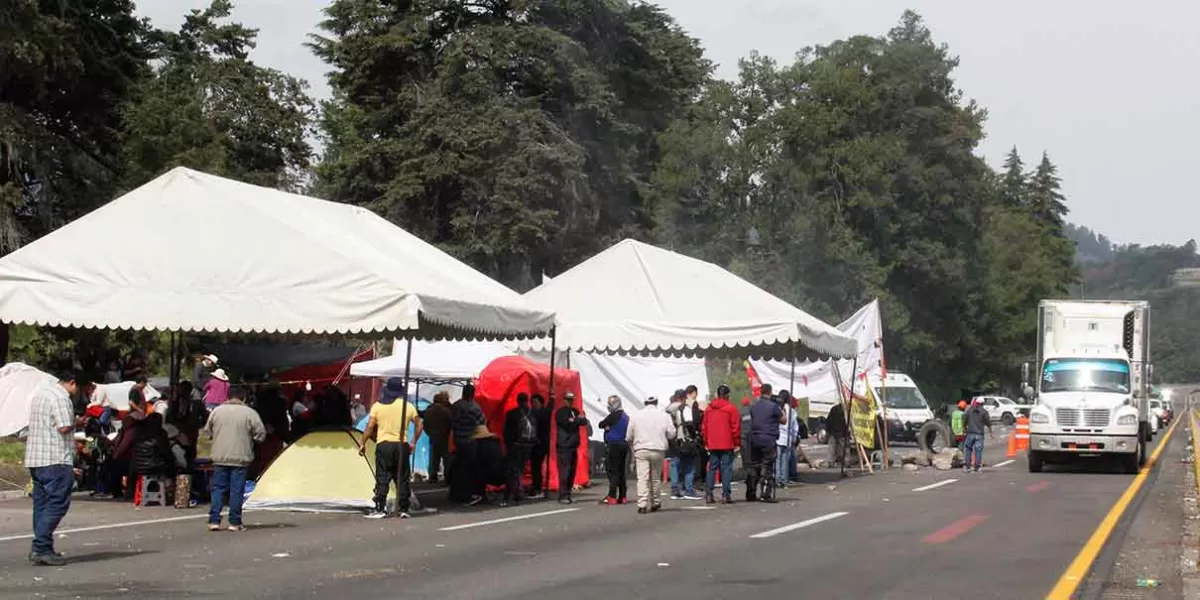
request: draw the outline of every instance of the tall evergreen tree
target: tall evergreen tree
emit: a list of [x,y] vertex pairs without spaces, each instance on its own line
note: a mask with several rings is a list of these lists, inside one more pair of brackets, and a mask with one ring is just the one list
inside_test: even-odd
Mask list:
[[1023,162],[1015,145],[1007,155],[1003,164],[1003,173],[1001,181],[1001,198],[1004,205],[1010,207],[1018,207],[1028,204],[1028,181]]
[[1048,226],[1054,235],[1063,235],[1064,229],[1065,217],[1068,211],[1061,189],[1061,181],[1057,173],[1057,168],[1050,160],[1047,153],[1043,153],[1042,158],[1030,180],[1029,202],[1031,211],[1038,220]]

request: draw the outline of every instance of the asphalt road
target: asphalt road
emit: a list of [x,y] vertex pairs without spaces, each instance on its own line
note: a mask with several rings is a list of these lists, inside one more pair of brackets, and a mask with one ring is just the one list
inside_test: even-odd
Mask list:
[[[1131,476],[1099,471],[1028,473],[1023,459],[1005,463],[1001,436],[989,445],[985,473],[892,470],[838,481],[836,472],[809,473],[806,485],[783,492],[780,505],[742,504],[709,508],[700,503],[666,501],[663,512],[638,516],[633,506],[596,506],[597,494],[581,494],[573,507],[543,502],[510,509],[457,509],[407,520],[368,521],[355,516],[258,512],[247,515],[251,530],[239,534],[205,532],[202,518],[67,533],[57,544],[72,560],[65,568],[32,567],[25,561],[29,540],[0,536],[0,598],[217,597],[325,598],[384,597],[455,599],[517,598],[533,593],[577,600],[625,598],[693,599],[806,595],[834,598],[1043,598],[1129,483]],[[179,518],[180,510],[138,513],[145,518]]]

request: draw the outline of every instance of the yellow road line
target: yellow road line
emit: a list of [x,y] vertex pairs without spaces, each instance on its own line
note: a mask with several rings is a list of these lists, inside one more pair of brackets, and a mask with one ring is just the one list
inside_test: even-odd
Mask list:
[[1196,410],[1190,410],[1189,413],[1191,423],[1190,431],[1192,450],[1193,470],[1194,468],[1195,478],[1198,489],[1200,489],[1200,461],[1195,460],[1197,449],[1196,441],[1197,431],[1197,425]]
[[1166,432],[1157,447],[1149,457],[1145,465],[1112,507],[1103,520],[1071,563],[1046,598],[1050,600],[1068,600],[1074,595],[1123,514],[1144,483],[1162,451],[1165,449],[1180,419],[1176,419]]

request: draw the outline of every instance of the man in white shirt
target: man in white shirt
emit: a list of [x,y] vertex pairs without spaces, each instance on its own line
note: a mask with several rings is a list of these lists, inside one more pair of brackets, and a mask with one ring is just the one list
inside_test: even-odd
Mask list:
[[638,514],[659,511],[660,505],[658,490],[662,467],[670,440],[676,437],[675,427],[670,416],[658,408],[658,400],[653,396],[646,400],[643,409],[630,416],[626,437],[634,456],[637,475]]
[[54,550],[54,532],[68,511],[75,481],[73,468],[75,455],[73,435],[77,422],[70,397],[78,392],[80,383],[86,388],[88,382],[72,374],[61,376],[58,382],[44,385],[37,390],[31,404],[24,465],[29,469],[33,486],[32,492],[34,536],[29,560],[37,565],[58,566],[65,564],[65,558]]

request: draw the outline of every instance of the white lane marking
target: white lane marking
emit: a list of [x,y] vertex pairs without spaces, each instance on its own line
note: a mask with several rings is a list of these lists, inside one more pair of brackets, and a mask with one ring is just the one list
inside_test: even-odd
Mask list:
[[1010,459],[997,464],[993,466],[993,468],[997,468],[1004,467],[1015,462],[1015,460]]
[[710,506],[683,506],[682,509],[687,510],[715,510],[716,507]]
[[761,539],[768,538],[793,531],[838,518],[850,514],[847,512],[837,512],[796,523],[749,536],[751,539]]
[[925,491],[933,489],[956,482],[959,479],[946,479],[932,484],[916,488],[915,487],[912,491],[916,492]]
[[[56,535],[63,534],[79,533],[144,525],[160,523],[165,523],[196,519],[205,518],[209,517],[207,511],[202,514],[197,514],[184,516],[119,523],[101,525],[68,529],[60,529],[55,532]],[[12,541],[30,539],[34,537],[32,534],[19,535],[0,537],[0,542]]]
[[578,507],[541,512],[489,520],[459,525],[440,528],[438,531],[448,532],[490,525],[555,515],[573,512],[580,510]]

